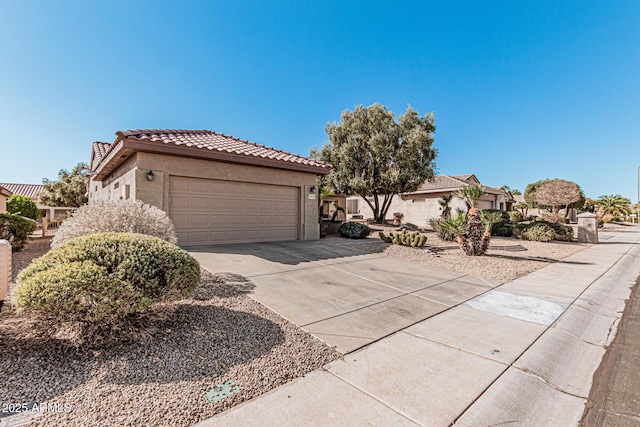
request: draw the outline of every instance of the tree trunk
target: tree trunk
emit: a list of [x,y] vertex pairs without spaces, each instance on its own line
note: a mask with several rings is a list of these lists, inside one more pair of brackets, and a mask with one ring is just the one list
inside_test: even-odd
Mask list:
[[389,208],[390,208],[391,202],[394,196],[394,194],[386,194],[385,197],[380,214],[380,222],[384,222],[387,213]]
[[364,195],[360,193],[357,194],[364,199],[364,200],[369,206],[373,212],[374,214],[374,219],[377,214],[377,208],[368,200],[367,196]]

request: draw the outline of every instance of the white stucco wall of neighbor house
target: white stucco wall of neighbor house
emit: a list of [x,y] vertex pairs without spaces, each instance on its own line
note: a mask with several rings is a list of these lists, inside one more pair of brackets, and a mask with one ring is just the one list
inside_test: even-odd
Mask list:
[[[419,227],[424,227],[428,225],[429,219],[440,217],[442,212],[442,208],[438,202],[439,197],[424,197],[424,195],[395,195],[387,212],[387,220],[393,220],[394,213],[398,212],[404,215],[402,222],[414,224]],[[349,219],[357,218],[368,219],[373,218],[373,211],[369,206],[364,199],[358,196],[347,197],[347,215]],[[463,200],[454,197],[449,205],[455,215],[456,209],[466,212],[466,205]]]
[[[431,193],[427,195],[423,194],[418,194],[398,195],[394,196],[386,216],[387,221],[393,221],[394,213],[398,212],[404,215],[402,222],[414,224],[419,227],[423,227],[427,226],[430,219],[440,217],[442,213],[442,208],[439,203],[440,197],[443,193],[435,194]],[[362,197],[358,196],[347,197],[347,219],[369,219],[373,218],[373,211]],[[486,194],[478,201],[478,208],[483,209],[505,209],[506,205],[506,201],[504,197],[500,195]],[[455,216],[457,211],[466,212],[467,208],[466,204],[463,199],[454,196],[450,204],[451,214]]]

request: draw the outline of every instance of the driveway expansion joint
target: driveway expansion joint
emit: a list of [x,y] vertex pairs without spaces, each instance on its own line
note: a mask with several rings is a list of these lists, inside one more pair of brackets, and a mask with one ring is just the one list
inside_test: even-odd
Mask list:
[[[333,376],[339,380],[352,387],[359,392],[365,395],[386,407],[399,415],[404,418],[418,426],[422,426],[422,424],[411,417],[407,414],[404,413],[383,400],[370,393],[351,382],[329,370],[324,367],[320,368],[326,372]],[[345,364],[346,362],[342,359]]]

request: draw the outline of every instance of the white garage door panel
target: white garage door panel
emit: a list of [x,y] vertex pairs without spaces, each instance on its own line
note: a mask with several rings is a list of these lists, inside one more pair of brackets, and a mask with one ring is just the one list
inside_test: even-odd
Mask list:
[[298,238],[300,216],[299,211],[299,188],[273,185],[181,177],[170,177],[170,216],[174,222],[180,245],[204,245],[208,244],[286,240],[294,240]]

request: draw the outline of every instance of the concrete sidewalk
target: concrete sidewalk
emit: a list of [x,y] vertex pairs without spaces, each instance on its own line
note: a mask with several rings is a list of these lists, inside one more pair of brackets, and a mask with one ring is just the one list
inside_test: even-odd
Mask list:
[[640,264],[636,261],[640,253],[640,228],[634,227],[578,254],[493,290],[395,334],[259,397],[203,422],[198,426],[275,425],[281,426],[372,425],[485,426],[498,424],[575,426],[582,416],[594,373],[613,337],[632,286],[640,273]]

